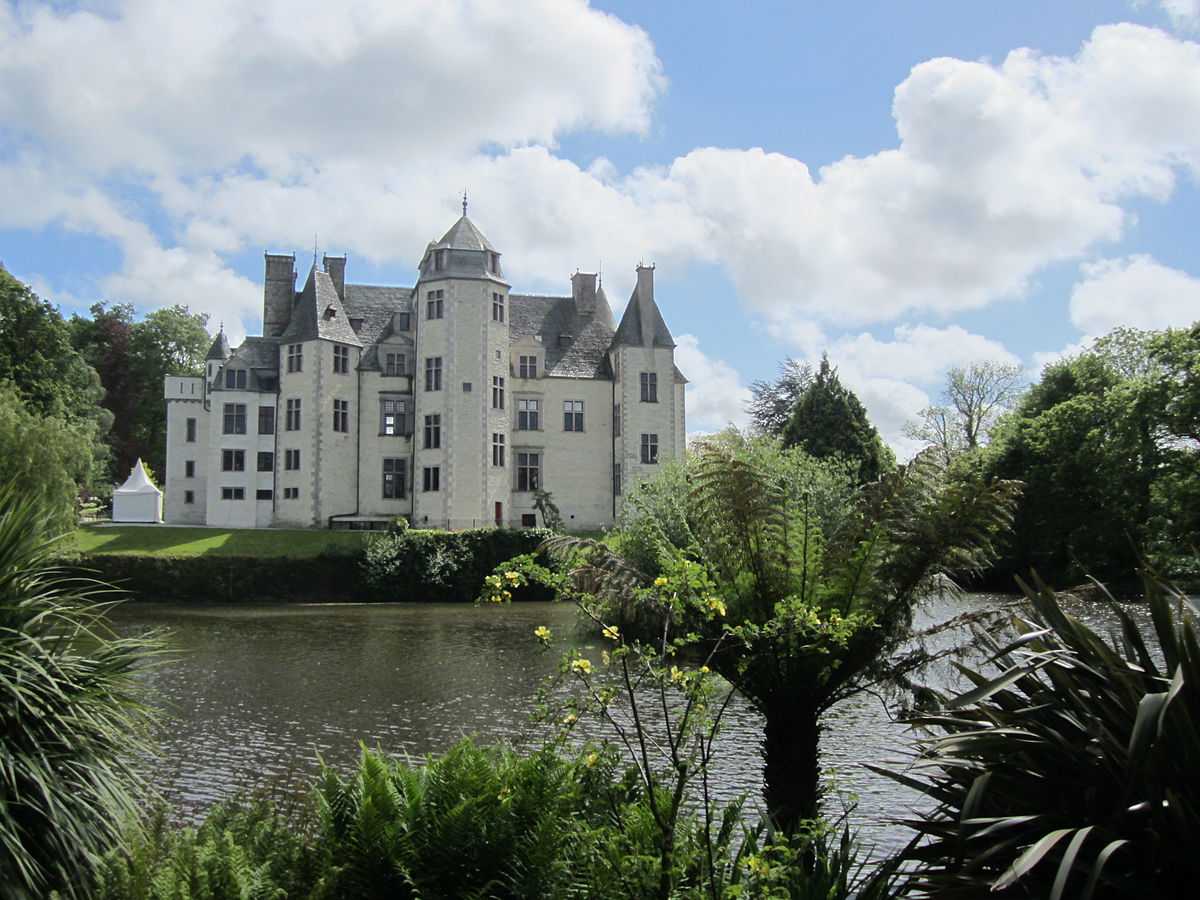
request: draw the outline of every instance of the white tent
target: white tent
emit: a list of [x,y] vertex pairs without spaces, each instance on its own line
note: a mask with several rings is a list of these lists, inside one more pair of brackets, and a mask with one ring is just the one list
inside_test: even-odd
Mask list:
[[152,484],[139,458],[126,482],[114,491],[112,522],[162,522],[162,491]]

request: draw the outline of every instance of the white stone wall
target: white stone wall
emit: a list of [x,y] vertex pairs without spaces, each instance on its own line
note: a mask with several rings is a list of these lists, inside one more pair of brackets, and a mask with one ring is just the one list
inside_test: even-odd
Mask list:
[[[167,406],[166,471],[158,474],[164,491],[164,521],[174,524],[204,525],[206,520],[207,492],[207,456],[209,415],[205,407],[205,381],[204,377],[168,376],[164,379],[164,394]],[[195,441],[190,443],[186,440],[188,419],[195,419]],[[186,476],[188,460],[193,463],[193,477]],[[188,492],[191,492],[192,503],[186,502]]]
[[[301,370],[297,372],[287,372],[288,343],[281,343],[279,350],[280,372],[276,432],[277,466],[275,500],[275,524],[286,527],[325,527],[326,523],[319,521],[316,511],[318,447],[317,435],[321,419],[322,404],[318,392],[319,366],[318,341],[302,342]],[[300,399],[300,430],[286,430],[288,399]],[[296,470],[285,470],[286,450],[300,450],[300,467]],[[298,497],[290,499],[287,495],[289,488],[298,491]]]

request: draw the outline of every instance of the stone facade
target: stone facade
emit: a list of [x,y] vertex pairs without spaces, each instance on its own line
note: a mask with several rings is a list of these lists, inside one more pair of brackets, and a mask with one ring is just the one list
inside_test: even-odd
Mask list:
[[456,528],[542,524],[534,504],[535,489],[549,491],[569,530],[589,530],[612,525],[622,492],[685,450],[684,379],[674,364],[674,343],[653,297],[653,267],[639,266],[636,286],[618,327],[596,275],[575,273],[570,296],[514,295],[503,275],[499,253],[464,214],[439,241],[428,245],[414,288],[346,284],[344,257],[316,261],[298,292],[294,255],[266,254],[263,332],[232,349],[222,332],[213,343],[203,377],[168,376],[165,382],[168,427],[165,521],[231,527],[380,527],[393,516],[405,515],[418,527]]

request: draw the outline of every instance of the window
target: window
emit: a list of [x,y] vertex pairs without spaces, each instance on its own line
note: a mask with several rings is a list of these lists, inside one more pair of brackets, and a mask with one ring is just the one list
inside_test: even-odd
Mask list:
[[620,463],[613,464],[613,491],[614,495],[620,495],[622,491],[621,486],[621,468]]
[[442,386],[442,357],[432,357],[425,360],[425,391],[440,391]]
[[396,317],[396,326],[398,331],[410,331],[410,313],[406,312],[399,312]]
[[383,499],[403,499],[406,495],[406,460],[402,458],[384,458],[382,462],[382,493]]
[[492,465],[498,467],[505,467],[505,435],[502,433],[492,433]]
[[519,366],[518,370],[520,378],[537,378],[537,355],[521,355],[519,358]]
[[504,378],[500,376],[492,376],[492,408],[497,409],[504,409]]
[[245,450],[224,449],[222,452],[222,471],[244,471],[245,467]]
[[434,271],[443,271],[445,264],[445,250],[435,250],[433,256],[433,264]]
[[298,372],[302,371],[303,344],[289,344],[287,351],[287,372]]
[[225,403],[223,407],[223,431],[227,434],[246,434],[246,404]]
[[440,490],[440,466],[428,466],[423,468],[423,490],[426,492],[436,492]]
[[518,430],[539,430],[539,401],[535,399],[521,399],[517,401],[518,405],[518,417],[517,426]]
[[656,373],[650,372],[642,372],[639,377],[640,379],[640,398],[641,402],[657,402],[657,377]]
[[195,495],[193,490],[189,490],[184,492],[184,500],[185,504],[194,504],[195,500]]
[[247,373],[245,369],[226,369],[225,374],[225,387],[228,389],[245,389],[247,385]]
[[405,434],[406,401],[402,400],[382,399],[381,404],[381,434],[387,436],[399,436]]
[[195,460],[185,460],[185,467],[184,477],[191,478],[195,476]]
[[335,345],[333,349],[333,372],[336,374],[348,374],[349,369],[350,349],[348,346],[341,346]]
[[505,320],[505,314],[504,295],[495,291],[492,295],[492,320],[502,324]]
[[257,471],[262,472],[270,472],[274,470],[274,453],[270,451],[259,451],[257,454]]
[[538,489],[540,484],[540,453],[517,452],[517,491],[534,491]]
[[265,501],[273,500],[273,489],[258,489],[256,492],[256,500]]
[[462,390],[464,393],[468,393],[472,392],[473,387],[471,382],[463,382],[462,385]]
[[333,414],[332,425],[334,432],[348,432],[349,428],[349,400],[332,400]]
[[563,402],[563,430],[568,431],[581,432],[584,430],[583,423],[583,401],[572,401],[568,400]]
[[286,400],[286,408],[285,431],[296,431],[301,429],[301,400],[298,398]]
[[657,464],[658,460],[658,434],[653,434],[641,433],[641,462],[645,464]]
[[443,318],[444,312],[444,290],[427,291],[427,319],[439,319]]
[[615,404],[613,410],[613,432],[614,436],[621,436],[621,404]]
[[285,487],[283,490],[283,499],[299,499],[299,487]]
[[300,468],[300,449],[285,449],[285,470],[294,471]]
[[499,254],[495,252],[489,251],[487,254],[487,272],[494,274],[499,274]]
[[275,434],[275,408],[272,406],[260,406],[258,414],[258,434],[263,435]]
[[221,500],[245,500],[245,490],[241,487],[221,487]]
[[424,418],[424,449],[435,449],[440,448],[440,438],[441,434],[440,421],[441,417],[440,414],[426,415]]
[[401,376],[405,374],[406,362],[406,358],[404,353],[386,353],[385,358],[385,367],[384,374],[388,376]]
[[196,442],[196,418],[187,418],[185,424],[186,436],[185,438],[186,442]]

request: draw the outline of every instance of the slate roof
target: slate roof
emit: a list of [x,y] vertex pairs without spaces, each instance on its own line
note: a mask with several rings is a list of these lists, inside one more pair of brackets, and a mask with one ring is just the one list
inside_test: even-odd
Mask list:
[[348,313],[345,309],[329,274],[319,269],[314,265],[303,290],[299,294],[293,307],[290,323],[281,338],[282,342],[297,342],[318,339],[324,339],[354,346],[362,346],[362,342],[351,326]]
[[641,346],[676,347],[675,343],[657,305],[652,298],[642,298],[640,293],[636,288],[623,315],[613,340],[614,344]]
[[496,252],[495,248],[464,213],[454,224],[440,240],[430,245],[430,249],[447,249],[485,251]]
[[206,360],[226,360],[230,355],[231,350],[229,341],[222,328],[214,340],[212,345],[206,356]]
[[[549,377],[612,377],[607,352],[613,338],[610,311],[606,316],[603,310],[597,315],[585,315],[578,312],[573,298],[533,295],[511,294],[510,299],[510,340],[515,341],[527,336],[540,337],[545,351],[544,370]],[[570,336],[569,346],[560,341],[560,336]]]
[[350,318],[360,318],[364,321],[357,334],[365,349],[360,359],[359,369],[376,370],[380,368],[376,344],[392,335],[392,323],[394,312],[411,312],[413,288],[349,284],[345,287],[345,298],[344,305]]

